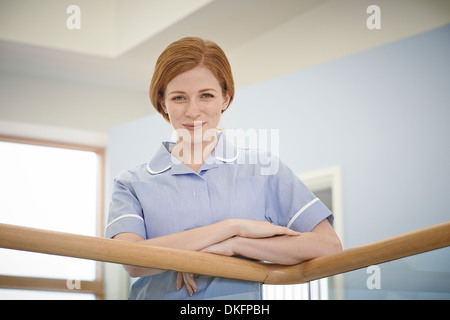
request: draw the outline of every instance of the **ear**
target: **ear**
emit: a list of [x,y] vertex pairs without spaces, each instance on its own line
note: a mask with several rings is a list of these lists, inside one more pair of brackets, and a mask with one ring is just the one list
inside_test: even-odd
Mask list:
[[162,93],[161,90],[158,94],[158,104],[161,108],[164,113],[167,114],[167,108],[165,104],[164,97],[163,91]]
[[229,94],[227,93],[226,93],[223,98],[222,111],[223,112],[227,109],[230,103],[231,98]]
[[165,114],[168,114],[166,104],[165,106],[164,100],[160,98],[159,100],[159,104],[161,108]]

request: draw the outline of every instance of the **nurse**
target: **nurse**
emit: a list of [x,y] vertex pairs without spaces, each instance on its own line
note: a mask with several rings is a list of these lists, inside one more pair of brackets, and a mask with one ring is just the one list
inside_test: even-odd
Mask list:
[[[173,127],[177,133],[177,140],[173,142],[163,142],[148,163],[122,173],[115,179],[105,237],[157,246],[206,252],[266,261],[288,265],[297,263],[341,250],[341,244],[331,225],[333,216],[324,204],[310,192],[291,170],[276,157],[256,151],[237,149],[226,136],[217,129],[222,114],[229,106],[234,96],[234,85],[230,65],[222,49],[216,43],[198,38],[190,37],[173,42],[164,50],[157,61],[150,87],[150,99],[155,108]],[[261,284],[252,282],[131,266],[124,266],[131,277],[140,277],[131,288],[130,299],[261,299]]]

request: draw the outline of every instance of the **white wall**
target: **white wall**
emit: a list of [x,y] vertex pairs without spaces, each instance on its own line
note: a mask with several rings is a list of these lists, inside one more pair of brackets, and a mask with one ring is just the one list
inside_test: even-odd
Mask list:
[[[226,114],[225,125],[237,128],[280,129],[280,156],[295,172],[300,173],[334,165],[342,165],[343,175],[345,244],[347,248],[408,231],[449,220],[450,168],[450,125],[450,93],[448,86],[450,47],[450,25],[426,33],[238,90],[234,102]],[[382,290],[369,290],[366,286],[367,275],[364,270],[347,273],[345,280],[347,298],[409,298],[450,298],[450,257],[448,248],[381,265]],[[158,114],[110,130],[109,141],[111,174],[147,161],[162,138],[167,137],[170,130]],[[428,279],[419,283],[420,279]]]
[[[85,84],[68,81],[62,79],[58,80],[30,75],[24,75],[5,72],[0,74],[0,94],[1,98],[0,119],[5,119],[5,121],[24,122],[51,126],[55,123],[66,128],[75,128],[79,130],[100,131],[105,132],[111,124],[118,124],[129,119],[134,119],[144,114],[148,107],[148,97],[145,91],[130,90],[122,88],[102,86],[97,84]],[[127,109],[130,104],[138,107]]]

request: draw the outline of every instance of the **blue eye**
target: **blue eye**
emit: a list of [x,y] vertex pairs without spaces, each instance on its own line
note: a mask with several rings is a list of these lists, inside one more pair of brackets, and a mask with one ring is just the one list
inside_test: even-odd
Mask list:
[[180,101],[184,99],[182,96],[176,96],[172,98],[172,101]]
[[214,96],[212,94],[208,93],[205,93],[200,96],[203,98],[213,98]]

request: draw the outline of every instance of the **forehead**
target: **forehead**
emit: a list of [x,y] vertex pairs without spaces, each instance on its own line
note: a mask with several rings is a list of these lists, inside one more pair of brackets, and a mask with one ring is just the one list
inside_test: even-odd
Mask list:
[[190,91],[201,90],[206,88],[210,88],[220,90],[220,86],[219,82],[213,74],[208,68],[202,66],[198,66],[177,76],[170,81],[167,85],[166,91],[170,94],[170,91]]

